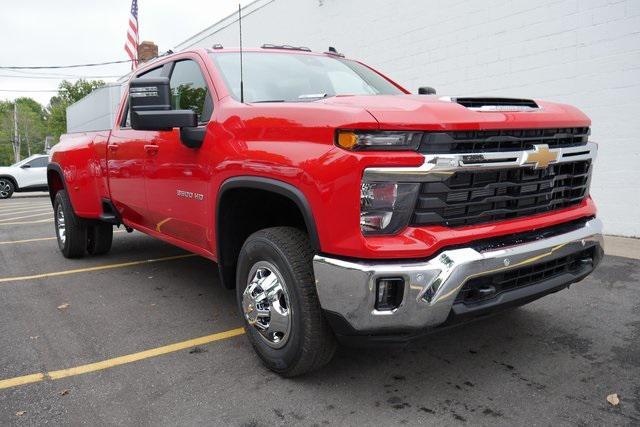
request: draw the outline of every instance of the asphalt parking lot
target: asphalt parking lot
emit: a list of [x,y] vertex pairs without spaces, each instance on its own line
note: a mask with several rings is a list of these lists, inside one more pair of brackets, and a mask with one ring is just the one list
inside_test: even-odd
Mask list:
[[[334,360],[323,370],[303,378],[283,379],[263,368],[242,334],[232,292],[219,286],[215,264],[139,233],[116,233],[112,251],[105,256],[66,261],[57,250],[48,198],[23,197],[0,201],[0,424],[36,424],[243,425],[406,425],[429,424],[534,425],[640,425],[640,260],[607,255],[595,274],[580,284],[521,308],[454,329],[441,331],[407,347],[375,350],[340,349]],[[610,393],[617,393],[621,403],[614,407],[605,400]]]

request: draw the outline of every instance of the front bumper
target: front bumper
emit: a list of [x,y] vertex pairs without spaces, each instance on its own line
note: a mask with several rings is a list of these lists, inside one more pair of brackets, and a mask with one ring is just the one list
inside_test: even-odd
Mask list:
[[[443,251],[433,258],[424,261],[388,262],[349,261],[316,255],[313,262],[317,291],[322,308],[330,314],[330,318],[341,318],[349,334],[364,335],[411,333],[435,327],[442,324],[454,315],[482,314],[501,307],[527,302],[581,280],[593,270],[602,257],[603,249],[602,224],[599,219],[589,219],[571,231],[524,243],[507,246],[497,249],[468,247]],[[476,307],[467,307],[462,303],[453,304],[463,285],[470,279],[554,260],[582,251],[594,247],[593,262],[573,274],[560,274],[533,284],[501,293],[491,300]],[[379,311],[375,309],[376,288],[377,279],[387,277],[403,277],[405,285],[403,299],[398,307],[390,311]]]

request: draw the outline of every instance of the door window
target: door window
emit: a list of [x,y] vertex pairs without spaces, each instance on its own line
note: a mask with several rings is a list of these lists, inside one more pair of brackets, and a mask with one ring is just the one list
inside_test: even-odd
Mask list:
[[41,157],[34,159],[27,163],[31,168],[38,168],[47,167],[48,161],[48,157]]
[[190,109],[194,111],[198,114],[199,122],[207,122],[210,118],[212,113],[213,107],[211,96],[199,66],[194,60],[185,60],[176,62],[170,80],[172,109]]

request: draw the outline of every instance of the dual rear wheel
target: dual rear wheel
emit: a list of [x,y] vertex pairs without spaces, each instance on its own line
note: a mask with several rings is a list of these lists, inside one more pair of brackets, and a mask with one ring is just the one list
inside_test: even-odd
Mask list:
[[84,256],[86,252],[92,255],[99,255],[107,253],[111,249],[113,234],[113,225],[105,223],[88,224],[75,215],[67,194],[65,190],[61,190],[56,195],[54,202],[54,218],[55,228],[58,245],[61,251],[66,258],[78,258]]

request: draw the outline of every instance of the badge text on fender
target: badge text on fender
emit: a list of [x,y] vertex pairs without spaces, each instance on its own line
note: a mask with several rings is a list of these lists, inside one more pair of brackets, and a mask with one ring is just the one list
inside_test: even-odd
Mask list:
[[200,201],[204,200],[204,195],[200,193],[196,193],[188,191],[186,191],[178,189],[176,192],[177,196],[183,198],[192,199]]

